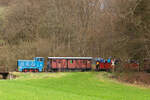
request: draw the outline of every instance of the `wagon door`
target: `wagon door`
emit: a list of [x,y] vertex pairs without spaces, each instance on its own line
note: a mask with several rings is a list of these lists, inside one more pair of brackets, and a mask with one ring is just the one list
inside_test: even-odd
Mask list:
[[76,69],[78,70],[82,69],[81,68],[80,60],[78,58],[76,61]]
[[87,60],[87,70],[89,70],[93,67],[92,66],[91,60]]
[[68,60],[64,59],[62,61],[62,66],[63,70],[66,69],[67,69],[67,61]]
[[56,59],[52,59],[52,67],[51,65],[52,69],[57,69],[57,64]]
[[83,60],[82,63],[82,68],[85,69],[86,69],[87,65],[87,60]]
[[57,69],[60,71],[62,68],[62,60],[61,59],[57,59],[56,63],[57,61]]

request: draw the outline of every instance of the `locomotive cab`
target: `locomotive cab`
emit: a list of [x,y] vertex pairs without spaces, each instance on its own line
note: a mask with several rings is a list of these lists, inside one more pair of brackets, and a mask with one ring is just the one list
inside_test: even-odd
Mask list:
[[38,66],[38,69],[41,73],[44,67],[44,57],[36,57],[34,58],[36,65],[37,68]]

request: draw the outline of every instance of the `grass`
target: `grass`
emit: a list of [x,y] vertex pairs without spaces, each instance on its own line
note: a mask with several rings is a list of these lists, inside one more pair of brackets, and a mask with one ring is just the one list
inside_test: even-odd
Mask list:
[[25,74],[19,73],[15,73],[16,75],[21,77],[14,80],[1,80],[0,83],[0,96],[1,100],[150,100],[150,89],[148,88],[141,88],[133,86],[130,86],[116,82],[107,78],[107,73],[87,72],[83,73],[79,72],[76,72],[72,73],[40,73],[36,74],[30,73]]

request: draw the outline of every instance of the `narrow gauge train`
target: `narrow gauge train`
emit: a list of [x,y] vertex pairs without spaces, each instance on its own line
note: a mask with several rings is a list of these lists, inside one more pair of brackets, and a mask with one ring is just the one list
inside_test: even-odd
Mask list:
[[91,57],[48,57],[47,62],[46,60],[46,65],[48,65],[44,67],[44,65],[45,59],[42,57],[36,57],[32,60],[18,60],[17,65],[18,63],[18,71],[21,72],[35,72],[50,71],[62,71],[75,70],[79,70],[84,71],[93,69],[92,68],[92,62],[93,58]]
[[[17,67],[18,65],[17,70],[20,72],[41,72],[48,71],[46,72],[57,71],[66,71],[70,70],[75,71],[73,70],[83,71],[92,70],[92,69],[94,70],[95,68],[92,67],[92,64],[96,63],[96,68],[97,71],[102,70],[110,71],[113,67],[112,61],[111,59],[107,59],[107,60],[97,58],[89,57],[48,57],[46,61],[44,57],[36,57],[32,60],[18,60],[17,63]],[[139,65],[136,63],[131,62],[130,64],[125,64],[125,66],[128,70],[130,68],[135,69],[139,69]]]

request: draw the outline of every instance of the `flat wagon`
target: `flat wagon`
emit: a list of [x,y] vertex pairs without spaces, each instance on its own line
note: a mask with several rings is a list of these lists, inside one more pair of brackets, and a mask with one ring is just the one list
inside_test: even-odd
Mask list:
[[102,59],[100,59],[96,58],[96,69],[97,71],[101,70],[105,70],[108,71],[112,69],[112,65],[111,60],[110,58],[106,60]]

